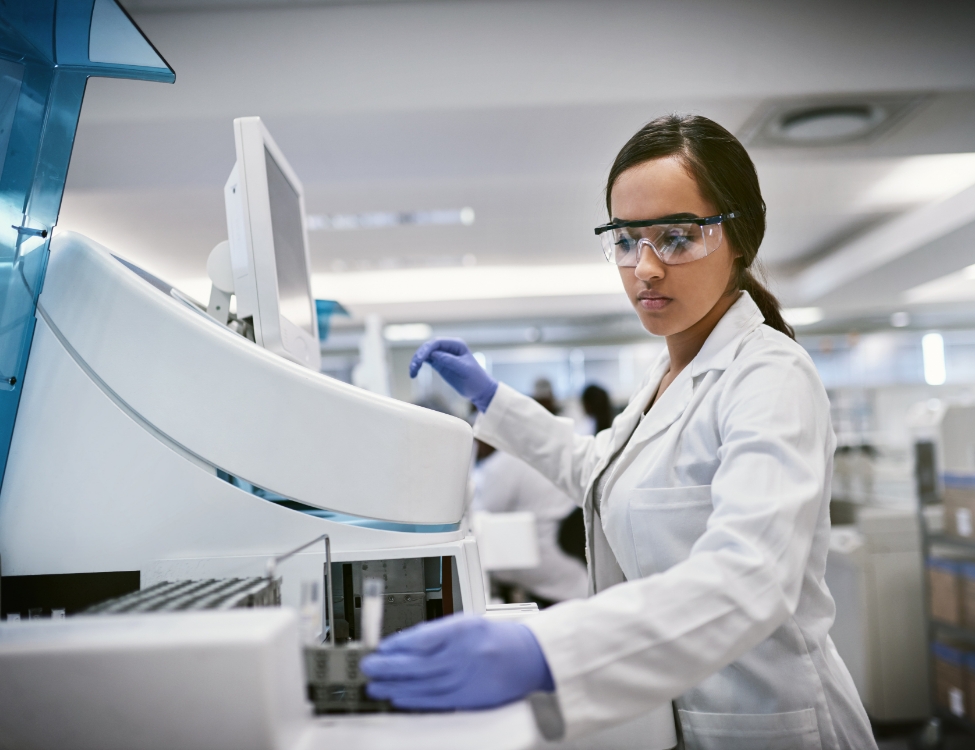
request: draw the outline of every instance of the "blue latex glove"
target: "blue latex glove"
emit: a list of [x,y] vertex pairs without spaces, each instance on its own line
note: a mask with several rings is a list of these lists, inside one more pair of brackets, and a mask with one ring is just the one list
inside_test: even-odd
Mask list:
[[418,710],[478,709],[499,706],[522,698],[536,691],[554,691],[554,684],[547,662],[531,630],[519,622],[489,620],[479,617],[456,615],[413,627],[382,641],[376,652],[365,657],[361,663],[362,670],[371,680],[367,685],[368,694],[375,699],[387,699],[400,708]]
[[459,394],[469,399],[482,414],[490,404],[499,384],[477,363],[465,342],[459,339],[445,338],[436,338],[426,342],[418,348],[410,363],[410,377],[415,378],[424,362],[428,362]]

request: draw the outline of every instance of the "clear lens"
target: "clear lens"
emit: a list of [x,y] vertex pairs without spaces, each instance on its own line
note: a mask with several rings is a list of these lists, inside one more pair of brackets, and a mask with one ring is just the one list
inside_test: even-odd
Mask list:
[[609,261],[624,267],[635,267],[639,262],[641,253],[645,247],[651,249],[664,264],[675,265],[699,260],[714,251],[720,245],[722,237],[721,224],[702,225],[691,223],[676,223],[641,227],[632,227],[610,230],[600,235],[605,255]]

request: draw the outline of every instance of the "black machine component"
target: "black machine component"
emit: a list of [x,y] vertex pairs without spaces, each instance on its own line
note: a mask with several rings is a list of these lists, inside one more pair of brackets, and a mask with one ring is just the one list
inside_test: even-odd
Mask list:
[[9,615],[19,615],[24,619],[28,619],[28,612],[40,610],[43,617],[50,617],[53,609],[64,609],[69,617],[95,604],[139,590],[141,573],[137,570],[114,572],[2,576],[2,600],[0,604],[0,617],[6,620]]
[[937,479],[936,454],[934,442],[926,441],[919,441],[914,444],[915,460],[915,477],[918,497],[922,505],[934,504],[939,502]]
[[382,635],[387,636],[422,622],[453,613],[452,599],[444,603],[445,576],[442,571],[450,566],[451,558],[430,557],[364,561],[347,563],[332,563],[337,641],[341,643],[346,632],[349,640],[361,639],[361,608],[362,586],[364,578],[381,578],[384,583],[384,606]]
[[360,643],[350,643],[339,646],[305,646],[304,653],[308,698],[312,702],[316,714],[341,713],[360,713],[383,712],[392,710],[390,702],[370,699],[365,690],[367,679],[359,668],[360,661],[369,651]]
[[361,561],[332,564],[336,642],[315,646],[306,646],[304,652],[308,696],[317,714],[382,712],[394,710],[388,702],[369,699],[365,689],[367,680],[359,668],[359,662],[369,651],[362,642],[362,601],[364,580],[377,577],[384,582],[382,635],[387,636],[422,622],[453,613],[452,598],[451,558],[433,557]]
[[188,580],[159,583],[142,590],[102,602],[87,609],[82,614],[118,614],[175,611],[220,610],[228,609],[279,606],[281,602],[280,579],[271,579],[263,578]]

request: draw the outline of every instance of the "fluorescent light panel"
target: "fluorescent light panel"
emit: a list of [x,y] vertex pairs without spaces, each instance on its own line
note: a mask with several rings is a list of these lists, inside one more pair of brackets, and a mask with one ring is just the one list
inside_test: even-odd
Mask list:
[[475,215],[473,208],[465,207],[458,209],[388,212],[367,212],[352,214],[337,214],[331,215],[313,214],[306,217],[308,231],[343,231],[387,228],[407,226],[441,226],[458,225],[469,226],[474,223]]
[[816,307],[801,307],[797,308],[786,308],[782,310],[783,317],[788,324],[796,327],[800,327],[814,324],[821,321],[824,317],[823,309]]
[[413,341],[421,341],[430,338],[432,334],[432,329],[429,324],[421,323],[414,323],[410,324],[402,324],[388,325],[384,330],[384,336],[387,340],[392,342]]
[[907,290],[903,294],[904,301],[911,304],[938,303],[975,300],[975,264],[958,271],[938,278]]
[[812,301],[862,276],[926,245],[975,220],[975,185],[941,201],[936,201],[904,213],[850,242],[803,271],[786,284],[790,296],[799,300]]
[[529,266],[491,266],[424,268],[317,274],[312,275],[313,296],[322,299],[337,299],[345,305],[424,302],[612,294],[624,294],[618,271],[608,263],[588,264]]
[[922,339],[922,345],[923,365],[925,382],[930,385],[940,385],[946,382],[946,372],[943,337],[938,333],[928,333]]
[[867,191],[863,198],[861,208],[870,209],[927,202],[942,199],[955,194],[975,183],[975,153],[957,153],[917,156],[906,158],[896,165],[890,172]]
[[[616,267],[607,263],[588,264],[529,266],[457,266],[312,274],[312,289],[314,298],[337,300],[344,305],[450,301],[625,294]],[[174,286],[195,299],[204,302],[209,299],[211,283],[206,276],[174,280]]]

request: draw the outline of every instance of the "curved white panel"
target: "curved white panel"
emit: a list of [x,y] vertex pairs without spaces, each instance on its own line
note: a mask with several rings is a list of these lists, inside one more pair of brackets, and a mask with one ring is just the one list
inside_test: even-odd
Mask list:
[[463,420],[376,395],[307,370],[261,348],[156,289],[112,258],[106,249],[76,233],[64,232],[53,237],[49,266],[39,308],[79,359],[129,408],[166,437],[207,462],[265,488],[316,507],[396,522],[438,524],[457,523],[462,516],[472,439],[470,428]]

